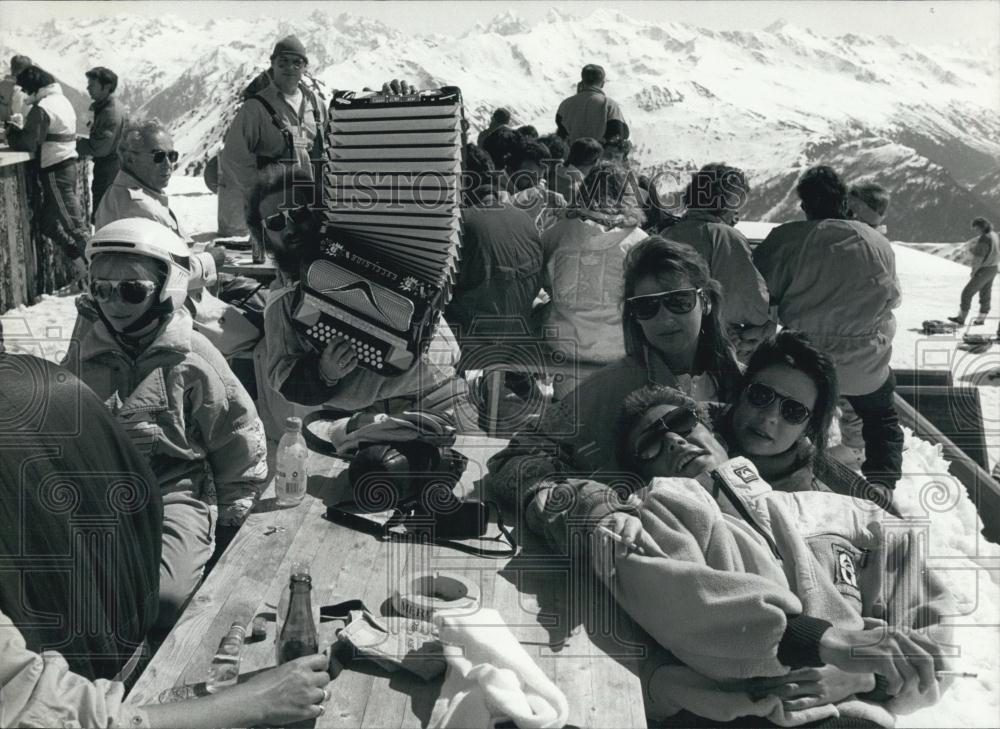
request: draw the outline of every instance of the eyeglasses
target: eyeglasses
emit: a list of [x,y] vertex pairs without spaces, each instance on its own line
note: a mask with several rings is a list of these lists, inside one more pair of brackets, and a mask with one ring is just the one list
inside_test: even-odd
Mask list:
[[311,218],[311,214],[308,205],[303,205],[291,210],[282,210],[263,219],[262,224],[268,230],[274,232],[281,232],[286,228],[289,222],[299,225],[303,225],[309,222]]
[[633,317],[639,320],[647,320],[653,318],[660,309],[661,305],[673,314],[686,314],[693,310],[698,297],[703,289],[689,288],[668,291],[655,294],[633,297],[626,301],[627,308]]
[[307,64],[306,59],[296,56],[278,56],[276,60],[277,64],[282,68],[289,67],[296,69],[304,68]]
[[663,436],[671,432],[683,437],[689,436],[699,422],[697,415],[692,409],[682,407],[674,409],[659,418],[648,426],[638,437],[634,452],[635,457],[641,462],[647,462],[656,459],[662,451],[664,441]]
[[162,150],[155,150],[150,152],[155,164],[161,164],[168,158],[171,164],[176,164],[179,158],[179,153],[175,150],[166,151]]
[[760,409],[768,408],[776,398],[779,402],[779,412],[783,419],[791,424],[798,425],[806,421],[811,416],[811,410],[802,403],[794,399],[781,395],[771,387],[762,383],[755,382],[750,384],[745,391],[747,402],[754,407]]
[[91,293],[99,303],[108,303],[114,294],[122,301],[129,304],[139,304],[145,301],[156,292],[158,286],[155,282],[147,280],[115,280],[97,279],[91,281],[90,288]]

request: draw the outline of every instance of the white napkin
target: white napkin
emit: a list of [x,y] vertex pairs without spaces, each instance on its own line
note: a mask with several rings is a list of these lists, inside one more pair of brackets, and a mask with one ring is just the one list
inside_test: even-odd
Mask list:
[[525,651],[495,610],[482,609],[472,615],[440,615],[435,618],[448,665],[445,681],[431,716],[428,729],[467,729],[471,727],[488,727],[500,720],[511,720],[521,729],[554,729],[565,725],[570,714],[567,699]]

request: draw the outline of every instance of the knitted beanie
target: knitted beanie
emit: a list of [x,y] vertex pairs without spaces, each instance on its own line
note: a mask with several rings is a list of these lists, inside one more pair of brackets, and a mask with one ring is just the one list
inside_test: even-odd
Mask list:
[[299,56],[308,62],[308,55],[305,47],[295,35],[290,35],[277,42],[271,56],[272,60],[281,54],[289,54]]

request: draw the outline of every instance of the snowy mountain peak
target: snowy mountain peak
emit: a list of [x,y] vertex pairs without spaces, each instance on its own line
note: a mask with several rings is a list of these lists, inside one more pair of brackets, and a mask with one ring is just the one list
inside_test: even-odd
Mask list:
[[529,32],[532,27],[521,17],[509,10],[507,10],[495,16],[483,29],[483,33],[495,33],[501,36],[508,36],[517,35]]

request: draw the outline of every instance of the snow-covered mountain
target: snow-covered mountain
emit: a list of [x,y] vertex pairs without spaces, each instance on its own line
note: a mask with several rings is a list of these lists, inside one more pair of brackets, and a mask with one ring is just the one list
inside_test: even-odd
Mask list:
[[778,221],[796,213],[788,192],[805,166],[822,162],[834,164],[850,179],[863,176],[882,182],[896,194],[889,224],[895,235],[913,240],[961,240],[974,213],[1000,220],[1000,46],[976,44],[916,47],[887,36],[874,37],[859,33],[830,37],[780,22],[762,31],[719,31],[676,23],[642,21],[604,8],[580,19],[553,9],[540,23],[529,24],[509,10],[459,37],[405,33],[369,19],[319,10],[295,25],[270,18],[203,21],[166,15],[154,19],[121,14],[102,20],[65,18],[30,29],[0,29],[0,53],[26,52],[71,86],[83,87],[83,70],[98,64],[114,68],[122,77],[121,97],[133,109],[170,123],[187,168],[194,173],[218,145],[242,86],[265,65],[274,40],[294,31],[311,51],[311,70],[330,88],[359,88],[402,77],[426,88],[446,83],[462,87],[472,127],[482,128],[494,108],[502,104],[513,111],[516,121],[551,131],[558,101],[574,91],[580,66],[593,61],[608,69],[607,92],[621,104],[631,126],[637,164],[648,172],[661,173],[660,188],[677,189],[690,169],[714,160],[744,166],[758,192],[745,216]]

